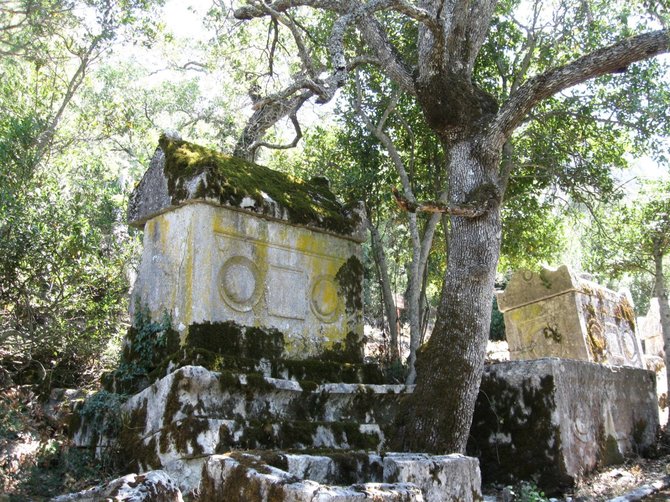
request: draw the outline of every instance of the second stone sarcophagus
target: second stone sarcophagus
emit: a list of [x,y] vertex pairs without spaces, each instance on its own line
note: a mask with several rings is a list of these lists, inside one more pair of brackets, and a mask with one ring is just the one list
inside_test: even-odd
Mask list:
[[554,270],[544,268],[540,273],[523,270],[515,272],[504,292],[497,294],[498,307],[504,316],[511,360],[535,359],[545,357],[559,357],[615,365],[644,367],[641,345],[636,333],[635,316],[631,302],[626,294],[615,292],[572,273],[566,265]]

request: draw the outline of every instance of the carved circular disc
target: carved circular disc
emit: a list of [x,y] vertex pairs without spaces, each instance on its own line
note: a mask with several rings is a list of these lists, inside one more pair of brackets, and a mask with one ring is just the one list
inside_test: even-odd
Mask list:
[[262,287],[258,270],[255,264],[247,258],[242,256],[235,256],[228,259],[221,268],[219,274],[219,287],[221,295],[227,304],[232,308],[239,311],[246,311],[251,310],[258,301],[262,292]]
[[312,310],[317,317],[323,321],[329,323],[334,321],[338,314],[339,298],[337,286],[331,277],[325,276],[320,276],[315,281],[311,290],[311,306]]
[[624,331],[621,337],[621,344],[624,354],[628,360],[636,361],[638,358],[638,354],[636,348],[635,335],[629,331]]

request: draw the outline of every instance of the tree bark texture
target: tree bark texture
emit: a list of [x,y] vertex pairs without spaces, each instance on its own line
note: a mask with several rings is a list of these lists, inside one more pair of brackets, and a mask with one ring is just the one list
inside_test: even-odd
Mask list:
[[[449,255],[443,293],[438,310],[436,323],[431,338],[420,350],[417,360],[418,379],[414,393],[407,398],[400,420],[398,442],[393,446],[410,451],[464,452],[482,373],[491,312],[490,305],[501,240],[501,222],[499,209],[497,205],[484,215],[477,218],[451,217],[449,244]],[[482,163],[477,141],[472,139],[460,142],[452,148],[449,169],[450,201],[461,203],[465,201],[482,186],[488,185],[491,173],[496,173],[497,162]]]
[[[668,303],[668,293],[665,284],[663,261],[663,254],[659,246],[655,246],[654,253],[655,272],[654,276],[655,282],[654,291],[654,295],[657,299],[659,304],[659,314],[664,345],[665,361],[666,368],[670,368],[670,307]],[[668,392],[670,392],[670,371],[667,371],[667,386]]]

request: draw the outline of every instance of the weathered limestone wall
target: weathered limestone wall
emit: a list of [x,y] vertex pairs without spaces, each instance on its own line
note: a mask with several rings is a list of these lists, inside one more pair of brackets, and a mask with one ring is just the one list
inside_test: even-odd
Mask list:
[[595,283],[576,276],[564,265],[556,270],[544,269],[539,273],[523,270],[515,273],[504,292],[497,295],[499,309],[504,315],[507,339],[512,360],[534,359],[544,357],[558,357],[616,365],[644,367],[641,345],[637,336],[633,308],[627,295],[609,290]]
[[233,320],[241,325],[276,328],[284,334],[286,353],[290,356],[304,357],[316,354],[353,332],[359,339],[363,333],[362,318],[360,245],[354,241],[304,228],[262,218],[225,207],[218,207],[202,202],[193,202],[154,217],[145,223],[144,246],[138,277],[133,290],[131,312],[140,306],[149,308],[152,318],[160,319],[165,311],[171,316],[173,325],[184,337],[190,324]]
[[655,376],[651,371],[627,367],[612,367],[580,361],[548,358],[526,361],[513,361],[490,364],[485,370],[475,411],[468,453],[479,458],[484,482],[513,483],[520,480],[533,480],[547,492],[555,492],[570,486],[583,474],[593,470],[598,466],[622,462],[624,457],[643,452],[654,444],[659,423],[656,402]]

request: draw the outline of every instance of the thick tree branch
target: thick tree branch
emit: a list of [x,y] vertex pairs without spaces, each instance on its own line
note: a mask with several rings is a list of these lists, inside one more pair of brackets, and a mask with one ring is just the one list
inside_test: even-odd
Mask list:
[[254,143],[250,146],[250,151],[256,151],[259,147],[264,147],[272,149],[290,149],[296,147],[298,143],[302,137],[302,131],[299,122],[297,118],[297,110],[295,110],[289,117],[293,125],[295,132],[295,136],[291,143],[285,144],[274,144],[262,141],[258,141]]
[[268,146],[261,144],[260,140],[268,129],[269,129],[280,120],[287,116],[294,116],[303,104],[315,94],[311,90],[306,90],[297,95],[274,101],[267,101],[261,106],[257,107],[255,111],[248,121],[237,143],[234,151],[234,155],[252,161],[255,159],[256,152],[260,146]]
[[496,149],[501,148],[504,142],[534,106],[540,101],[570,87],[605,74],[623,70],[631,64],[668,51],[670,47],[669,30],[660,30],[628,38],[608,47],[597,50],[566,65],[552,69],[527,81],[514,92],[500,110],[490,125],[487,139],[492,141],[491,146]]
[[388,39],[385,31],[381,24],[375,19],[370,18],[362,20],[358,27],[364,40],[380,62],[380,68],[390,79],[394,81],[406,92],[412,94],[416,94],[416,90],[413,77],[412,72],[402,59]]
[[434,201],[414,202],[407,199],[394,187],[392,192],[399,207],[405,211],[412,213],[422,212],[444,214],[469,218],[476,218],[482,216],[488,212],[495,202],[495,198],[490,198],[477,205],[464,204],[460,205]]

